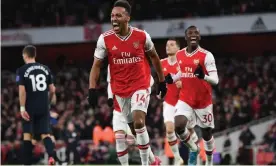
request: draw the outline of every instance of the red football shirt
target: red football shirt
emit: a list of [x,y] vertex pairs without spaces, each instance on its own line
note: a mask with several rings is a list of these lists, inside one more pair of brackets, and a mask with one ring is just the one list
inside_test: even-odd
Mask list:
[[[173,106],[175,106],[179,98],[179,93],[180,89],[175,86],[177,85],[173,84],[167,84],[167,93],[164,99],[164,101]],[[177,74],[179,70],[179,66],[177,62],[173,64],[170,64],[168,58],[166,58],[161,60],[161,64],[163,69],[163,72],[165,76],[170,73],[171,74]]]
[[191,53],[188,53],[185,48],[179,51],[176,56],[182,73],[181,76],[182,84],[182,88],[180,91],[179,100],[181,100],[185,102],[193,108],[196,109],[204,108],[211,104],[212,104],[212,88],[210,84],[204,80],[202,80],[198,78],[193,74],[199,63],[203,68],[205,74],[208,75],[208,72],[217,71],[214,58],[211,52],[208,51],[200,47]]
[[153,48],[153,43],[150,38],[149,34],[142,30],[136,28],[130,27],[130,34],[124,37],[119,36],[112,30],[106,32],[101,35],[98,40],[97,45],[94,56],[99,59],[102,59],[107,56],[110,67],[110,71],[111,79],[110,81],[112,90],[114,94],[125,98],[129,97],[138,90],[150,88],[150,79],[151,75],[150,71],[150,67],[145,55],[145,53]]

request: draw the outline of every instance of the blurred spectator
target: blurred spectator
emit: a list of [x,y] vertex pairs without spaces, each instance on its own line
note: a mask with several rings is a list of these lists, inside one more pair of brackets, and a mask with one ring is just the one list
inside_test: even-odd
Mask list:
[[73,164],[79,164],[80,162],[80,156],[78,151],[77,148],[79,140],[79,137],[74,125],[72,122],[69,122],[67,126],[67,130],[65,132],[65,136],[66,148],[66,159],[67,163],[71,163],[70,161],[71,155],[69,154],[73,153],[74,158],[73,160]]
[[224,165],[231,165],[232,161],[232,158],[230,154],[225,154],[222,159],[221,163],[219,164]]
[[16,141],[10,144],[7,144],[9,145],[5,147],[7,148],[6,150],[7,154],[6,155],[7,164],[14,165],[16,165],[22,163],[20,156],[21,152],[20,143],[20,141]]
[[232,143],[230,137],[229,138],[229,133],[226,133],[225,140],[223,146],[223,150],[226,154],[230,152],[231,150]]
[[232,161],[231,152],[232,142],[229,136],[229,133],[226,133],[225,138],[225,140],[223,146],[223,152],[224,152],[222,156],[222,160],[220,164],[223,165],[231,165]]
[[265,147],[266,150],[271,152],[275,152],[276,154],[276,122],[271,126],[270,126],[268,130],[263,137],[263,143],[262,143]]
[[253,163],[253,152],[251,147],[252,143],[255,139],[255,136],[248,127],[248,126],[245,125],[243,128],[241,133],[239,139],[241,143],[241,147],[239,149],[238,158],[237,156],[237,161],[239,164],[246,165],[252,165]]
[[244,125],[243,130],[240,135],[239,139],[242,144],[242,146],[248,146],[252,145],[252,141],[256,140],[255,139],[255,136],[248,127],[249,126],[245,126]]

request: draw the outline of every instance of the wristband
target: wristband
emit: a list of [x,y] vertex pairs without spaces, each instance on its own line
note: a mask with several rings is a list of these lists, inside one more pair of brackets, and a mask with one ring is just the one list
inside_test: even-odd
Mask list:
[[21,112],[25,111],[25,106],[20,106],[20,110]]

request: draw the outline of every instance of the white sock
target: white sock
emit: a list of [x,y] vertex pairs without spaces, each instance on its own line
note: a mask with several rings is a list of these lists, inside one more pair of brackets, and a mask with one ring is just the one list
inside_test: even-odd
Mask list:
[[155,157],[152,151],[151,147],[149,147],[149,162],[150,164],[154,162],[155,161]]
[[119,133],[115,133],[116,147],[117,155],[119,160],[121,164],[122,165],[127,166],[129,165],[128,160],[129,156],[128,158],[128,147],[126,143],[126,135],[124,134]]
[[189,131],[186,127],[185,129],[179,136],[180,140],[184,142],[188,147],[190,150],[194,152],[198,150],[198,148],[194,141],[191,139],[191,136]]
[[172,133],[167,133],[167,136],[166,134],[168,142],[173,153],[175,158],[180,158],[180,156],[178,146],[177,138],[175,133],[174,132]]
[[129,146],[130,145],[137,145],[136,138],[132,135],[127,134],[127,136],[126,140]]
[[212,137],[209,141],[205,141],[204,139],[204,146],[206,153],[206,165],[213,165],[213,157],[214,143],[214,139],[212,135]]
[[[131,135],[127,135],[127,139],[128,145],[137,145],[137,142],[135,136]],[[151,149],[151,147],[149,147],[150,151],[149,149],[149,164],[153,163],[155,161],[155,157]]]
[[142,165],[148,165],[149,163],[149,154],[150,152],[149,137],[146,127],[144,126],[143,128],[139,129],[135,129],[137,142],[140,154]]

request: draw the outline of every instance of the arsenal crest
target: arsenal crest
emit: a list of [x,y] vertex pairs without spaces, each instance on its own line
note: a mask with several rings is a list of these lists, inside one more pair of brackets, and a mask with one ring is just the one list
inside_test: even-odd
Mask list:
[[199,59],[194,59],[194,64],[197,65],[199,64]]
[[139,48],[139,41],[137,41],[133,43],[134,48],[137,49]]

